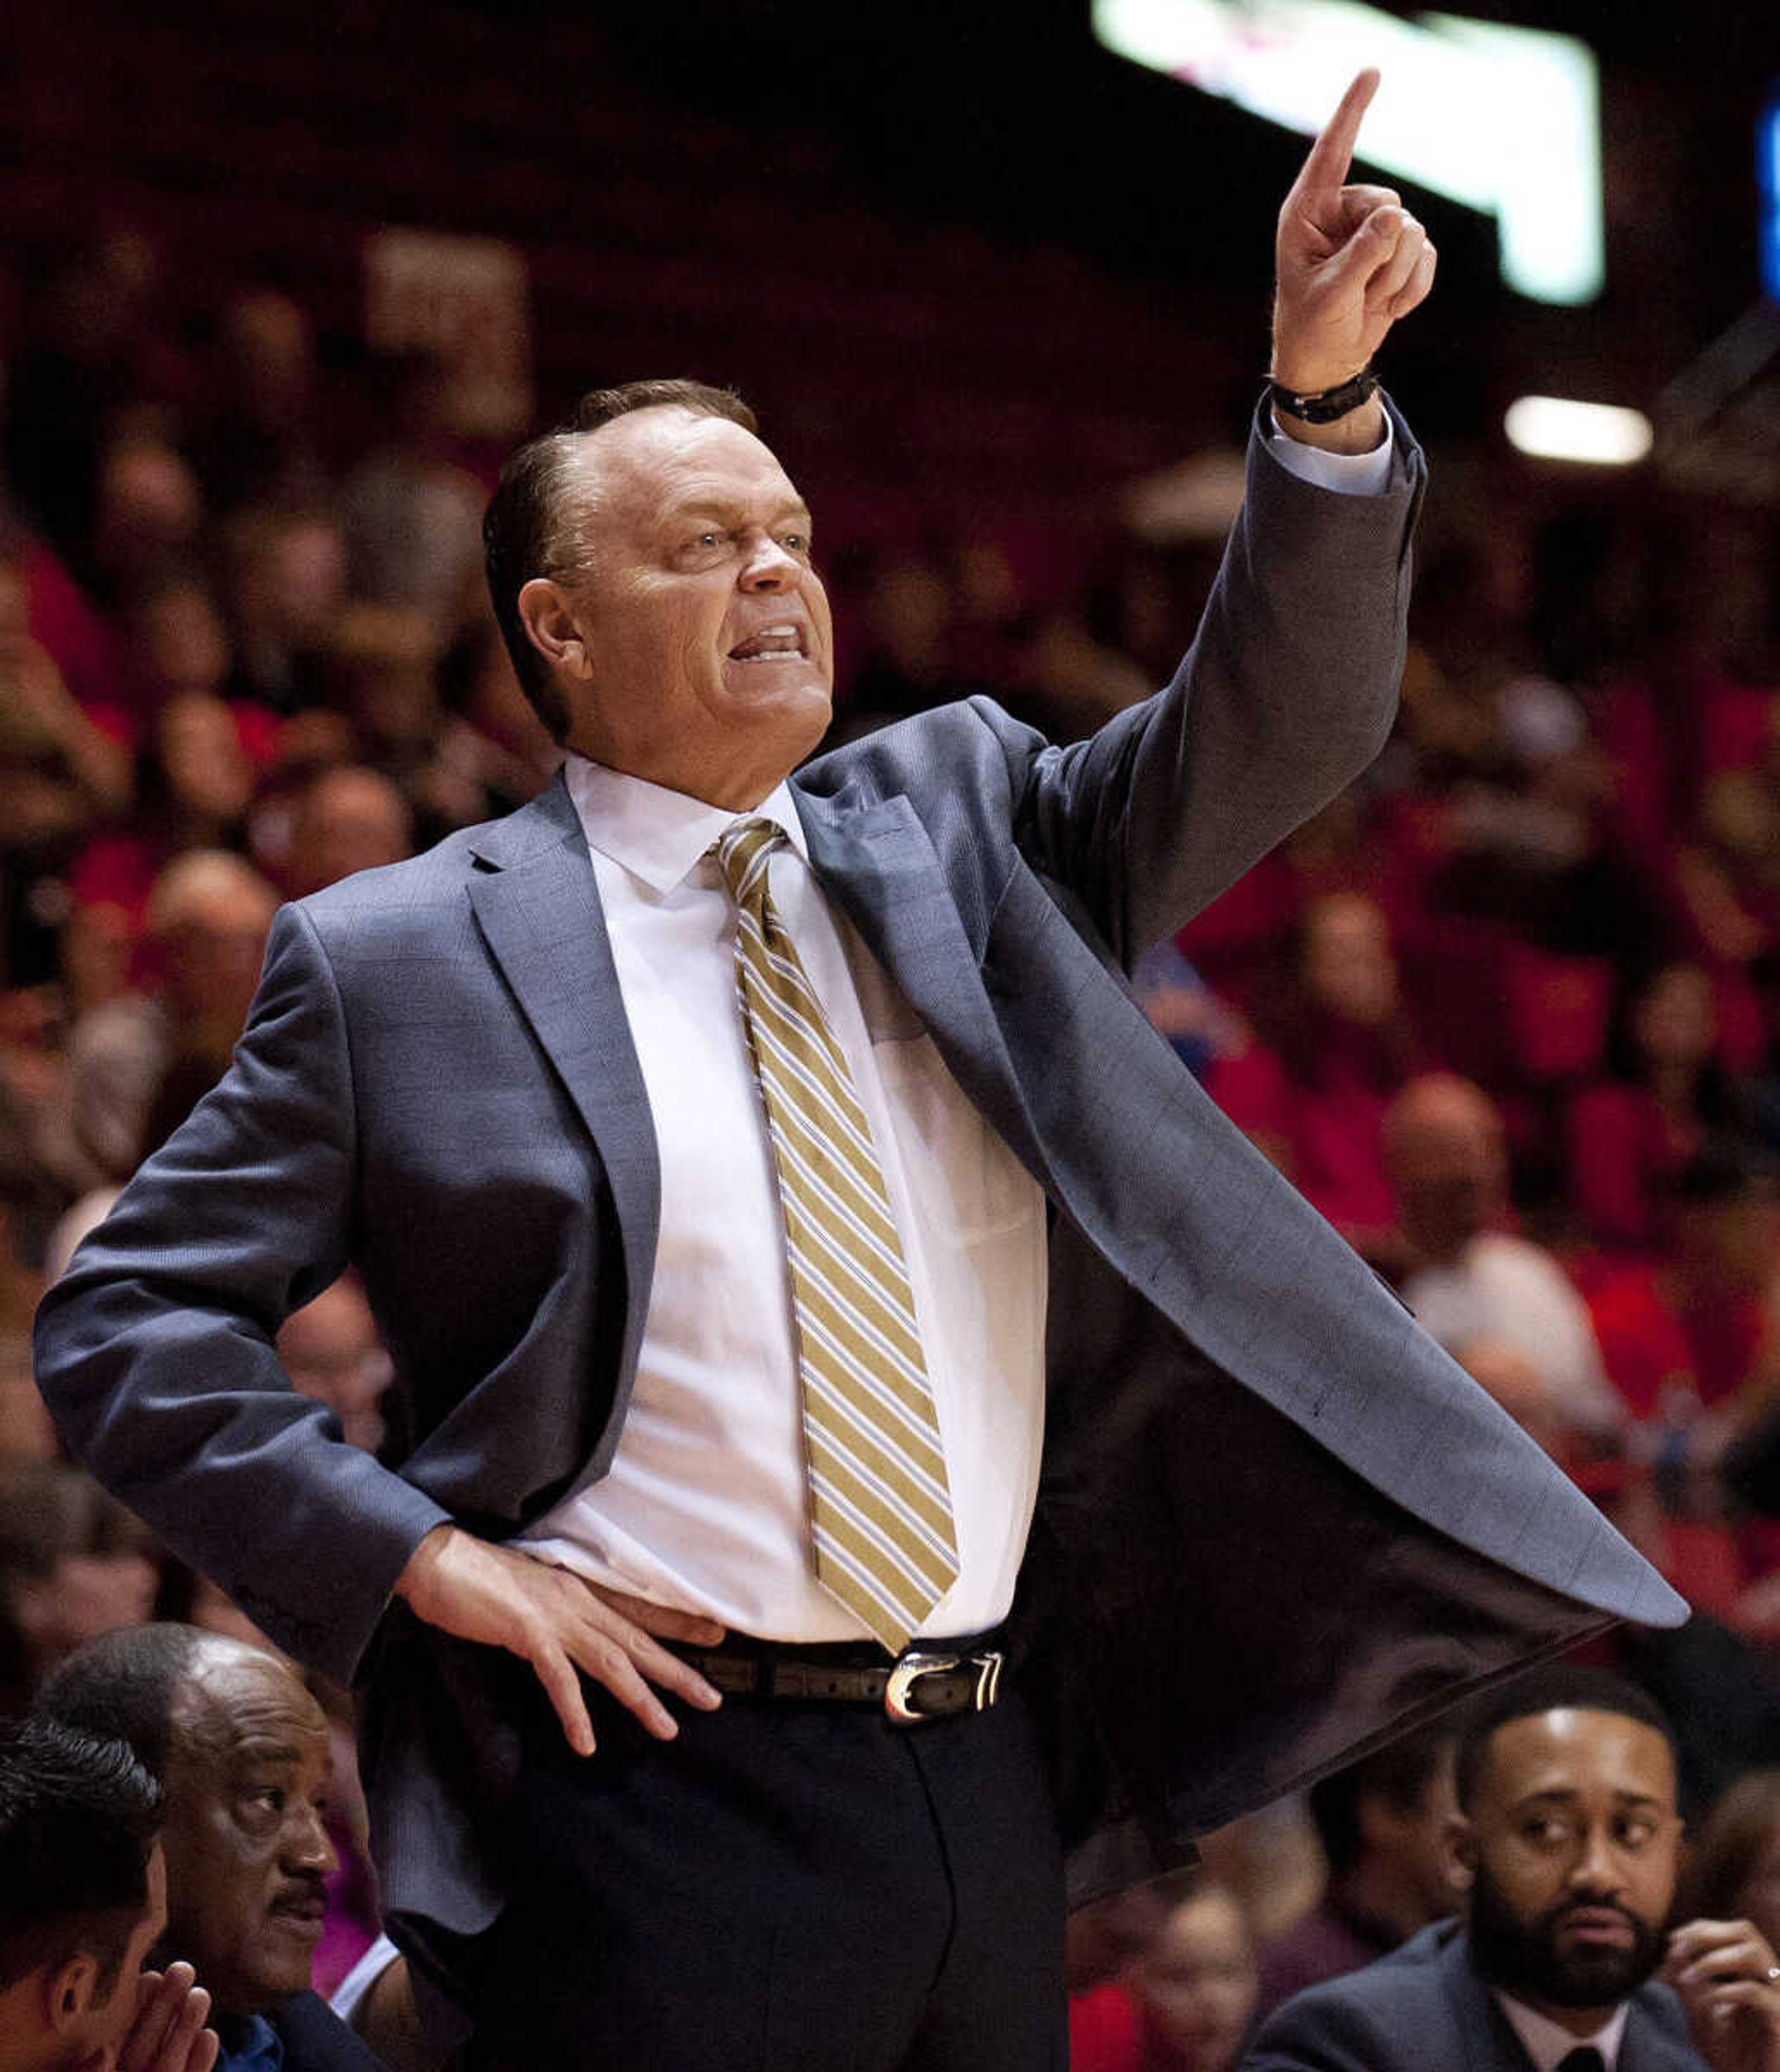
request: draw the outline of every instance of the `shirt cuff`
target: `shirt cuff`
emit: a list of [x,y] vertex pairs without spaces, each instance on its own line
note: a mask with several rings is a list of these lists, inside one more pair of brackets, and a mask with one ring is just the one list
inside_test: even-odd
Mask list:
[[1270,453],[1290,472],[1301,480],[1342,494],[1380,495],[1389,485],[1395,434],[1389,417],[1386,415],[1384,437],[1379,446],[1357,454],[1338,454],[1293,439],[1280,429],[1270,406],[1267,413],[1267,438]]

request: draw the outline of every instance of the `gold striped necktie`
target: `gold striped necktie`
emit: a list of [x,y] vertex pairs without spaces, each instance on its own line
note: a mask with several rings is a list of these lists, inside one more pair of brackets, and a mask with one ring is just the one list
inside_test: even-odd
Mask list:
[[768,854],[787,837],[775,821],[755,816],[736,822],[713,847],[738,911],[736,981],[744,1031],[764,1104],[784,1219],[795,1321],[816,1578],[893,1653],[899,1652],[958,1572],[954,1523],[933,1398],[925,1368],[908,1276],[868,1123],[843,1054],[767,893]]

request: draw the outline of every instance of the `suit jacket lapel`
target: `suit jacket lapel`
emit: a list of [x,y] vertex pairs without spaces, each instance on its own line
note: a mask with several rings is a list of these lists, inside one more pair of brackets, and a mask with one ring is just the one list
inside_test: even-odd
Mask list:
[[598,1149],[617,1214],[628,1280],[628,1315],[624,1370],[628,1374],[646,1312],[660,1217],[660,1178],[655,1132],[644,1083],[629,1029],[590,860],[578,818],[561,777],[537,800],[477,837],[472,852],[483,867],[469,882],[469,896],[484,940]]
[[1531,2062],[1490,1990],[1478,1975],[1470,1960],[1467,1934],[1461,1930],[1453,1934],[1441,1955],[1448,2000],[1454,2012],[1457,2033],[1463,2050],[1466,2072],[1532,2072]]
[[[1617,2060],[1616,2072],[1685,2072],[1699,2062],[1688,2043],[1666,2032],[1637,1995],[1632,2000]],[[1678,2025],[1683,2020],[1677,2011]]]
[[1050,1178],[974,953],[931,841],[905,797],[866,800],[849,789],[832,798],[808,794],[794,786],[793,790],[816,874],[917,1012],[963,1090],[1042,1185]]

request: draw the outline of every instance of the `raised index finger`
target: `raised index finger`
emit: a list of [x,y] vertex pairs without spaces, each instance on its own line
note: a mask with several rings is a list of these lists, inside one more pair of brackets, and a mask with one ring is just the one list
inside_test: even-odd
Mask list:
[[1299,199],[1337,194],[1346,179],[1363,116],[1379,85],[1380,74],[1375,68],[1362,70],[1350,84],[1336,111],[1313,143],[1294,185],[1293,196]]

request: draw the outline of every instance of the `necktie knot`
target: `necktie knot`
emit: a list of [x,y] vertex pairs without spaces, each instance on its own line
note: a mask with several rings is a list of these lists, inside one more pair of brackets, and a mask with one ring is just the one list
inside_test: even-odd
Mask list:
[[764,891],[767,859],[772,849],[787,839],[783,829],[775,821],[764,816],[753,816],[734,822],[712,847],[733,899],[738,906],[758,906]]
[[1559,2062],[1555,2072],[1605,2072],[1605,2061],[1601,2051],[1591,2045],[1582,2045],[1568,2051]]

